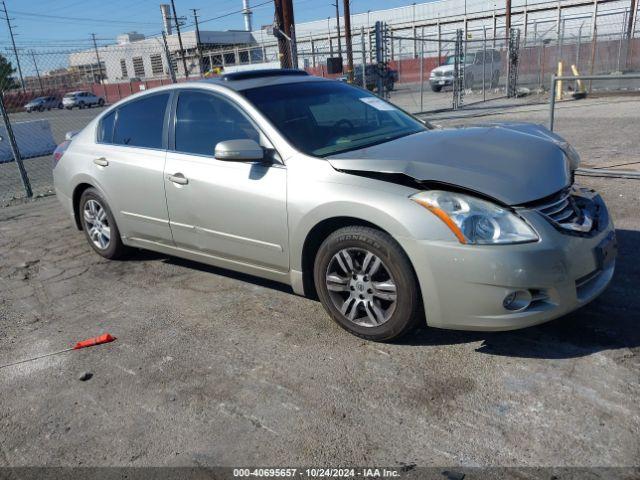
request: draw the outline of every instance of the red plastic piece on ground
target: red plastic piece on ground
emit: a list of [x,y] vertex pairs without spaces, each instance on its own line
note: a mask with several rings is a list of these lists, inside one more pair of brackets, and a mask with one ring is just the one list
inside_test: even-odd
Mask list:
[[83,341],[77,342],[73,349],[79,349],[83,348],[97,345],[111,342],[117,339],[108,333],[105,334],[92,338]]

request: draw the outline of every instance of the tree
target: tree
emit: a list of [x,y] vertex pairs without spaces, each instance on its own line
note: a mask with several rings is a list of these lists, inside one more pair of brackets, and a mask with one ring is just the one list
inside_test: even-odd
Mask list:
[[12,65],[10,61],[4,56],[0,53],[0,90],[7,90],[18,87],[15,79],[13,76],[16,70]]

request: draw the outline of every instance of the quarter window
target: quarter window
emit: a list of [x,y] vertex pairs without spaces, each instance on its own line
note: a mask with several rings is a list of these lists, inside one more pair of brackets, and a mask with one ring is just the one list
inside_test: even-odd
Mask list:
[[162,148],[162,137],[165,114],[169,93],[165,94],[158,94],[144,97],[126,104],[119,108],[113,136],[113,143],[128,146],[151,148]]
[[180,152],[213,156],[216,144],[222,141],[245,139],[250,139],[260,142],[260,134],[246,116],[240,109],[228,101],[217,96],[204,92],[186,91],[180,93],[176,111],[175,140],[175,149]]
[[102,118],[98,130],[98,136],[97,141],[103,143],[112,143],[113,137],[113,132],[115,117],[116,112],[114,111]]

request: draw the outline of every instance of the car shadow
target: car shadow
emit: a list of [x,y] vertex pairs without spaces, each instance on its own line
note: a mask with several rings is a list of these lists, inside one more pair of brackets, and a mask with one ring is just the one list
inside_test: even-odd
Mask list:
[[[430,328],[423,328],[393,343],[397,345],[438,346],[482,342],[476,351],[484,354],[528,358],[560,359],[585,356],[605,350],[640,347],[640,295],[636,292],[640,281],[640,231],[618,229],[617,234],[619,248],[615,274],[609,287],[600,297],[577,311],[545,324],[524,329],[505,332],[470,332]],[[230,270],[158,253],[139,250],[130,256],[130,260],[159,260],[171,264],[208,273],[219,275],[286,293],[294,294],[289,285]]]
[[399,341],[400,344],[432,346],[482,342],[476,351],[480,353],[493,355],[528,358],[560,359],[586,356],[600,351],[627,348],[640,347],[640,297],[637,290],[640,280],[640,232],[620,229],[616,231],[619,247],[615,273],[611,283],[605,292],[595,300],[576,311],[548,323],[524,329],[505,332],[474,332],[454,331],[431,328],[420,329],[415,335]]

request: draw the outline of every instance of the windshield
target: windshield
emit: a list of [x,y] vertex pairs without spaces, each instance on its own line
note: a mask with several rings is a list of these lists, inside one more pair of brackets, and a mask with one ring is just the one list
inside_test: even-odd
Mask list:
[[64,96],[66,98],[74,98],[76,95],[76,93],[69,93]]
[[38,97],[34,99],[33,98],[32,102],[41,102],[45,100],[47,98],[43,97]]
[[[452,55],[447,57],[444,63],[444,65],[454,65],[455,63],[455,56]],[[475,53],[470,53],[472,54],[467,54],[465,63],[473,63],[474,61]],[[465,58],[464,55],[463,58]]]
[[362,89],[337,82],[317,81],[267,86],[246,90],[242,92],[275,126],[298,150],[311,155],[322,157],[347,151],[362,148],[426,130],[426,126],[394,106]]

